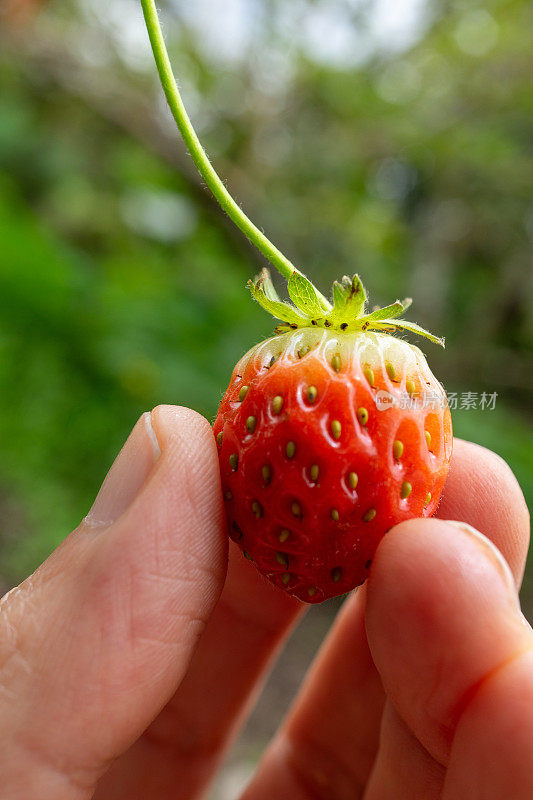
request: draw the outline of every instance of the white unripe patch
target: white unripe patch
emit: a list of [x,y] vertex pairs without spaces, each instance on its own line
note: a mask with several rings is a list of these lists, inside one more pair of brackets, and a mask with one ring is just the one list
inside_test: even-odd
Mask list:
[[337,353],[341,360],[340,374],[364,367],[382,375],[387,375],[387,364],[393,364],[398,384],[419,375],[422,385],[430,384],[431,391],[443,392],[442,388],[431,372],[424,355],[418,347],[402,339],[383,333],[371,331],[343,332],[312,328],[302,328],[271,337],[250,349],[239,362],[236,368],[237,374],[245,374],[248,365],[253,362],[255,371],[259,372],[270,364],[271,360],[301,362],[298,353],[303,348],[309,348],[307,358],[315,356],[328,366]]

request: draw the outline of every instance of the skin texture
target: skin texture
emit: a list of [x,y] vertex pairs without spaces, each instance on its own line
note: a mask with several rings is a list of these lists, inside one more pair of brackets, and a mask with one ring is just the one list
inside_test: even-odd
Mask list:
[[[388,530],[400,522],[415,517],[429,517],[435,512],[448,471],[452,445],[451,420],[443,389],[432,374],[421,351],[402,340],[372,332],[353,334],[302,329],[262,342],[237,363],[214,424],[230,536],[262,573],[280,588],[306,602],[314,603],[349,591],[366,580],[377,545]],[[381,405],[384,396],[397,404]]]
[[[119,800],[195,800],[206,790],[223,754],[245,718],[275,654],[305,607],[271,585],[231,546],[226,576],[226,537],[215,446],[208,423],[188,409],[160,407],[141,418],[111,470],[90,514],[33,575],[3,599],[0,620],[0,768],[3,795],[11,800]],[[505,463],[484,449],[456,439],[450,474],[438,514],[463,521],[458,525],[437,519],[411,520],[393,528],[381,542],[365,586],[347,599],[299,694],[243,796],[243,800],[343,800],[347,798],[475,800],[528,800],[533,794],[533,633],[520,614],[516,596],[528,545],[528,515],[519,487]]]

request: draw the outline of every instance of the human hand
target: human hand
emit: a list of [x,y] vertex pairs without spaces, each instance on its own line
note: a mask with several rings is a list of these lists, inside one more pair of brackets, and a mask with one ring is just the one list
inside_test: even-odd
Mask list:
[[[5,800],[119,800],[193,800],[205,790],[227,746],[245,718],[256,686],[305,607],[269,584],[232,547],[226,576],[226,545],[216,450],[209,425],[186,408],[161,407],[141,418],[111,470],[88,517],[29,579],[3,598],[0,622],[0,772]],[[498,549],[473,529],[432,519],[408,521],[390,531],[380,545],[366,585],[346,601],[289,715],[262,760],[242,800],[374,799],[469,798],[525,800],[533,795],[533,634],[518,609],[517,592],[527,552],[528,516],[519,487],[502,460],[478,446],[456,440],[452,467],[438,515],[445,519],[460,519],[485,533]]]

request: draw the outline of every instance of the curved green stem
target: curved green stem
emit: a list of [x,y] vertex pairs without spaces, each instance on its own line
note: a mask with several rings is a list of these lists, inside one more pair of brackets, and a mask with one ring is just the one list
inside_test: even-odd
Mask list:
[[245,235],[285,278],[289,279],[294,271],[300,272],[251,221],[238,205],[229,193],[213,167],[199,140],[184,106],[175,80],[163,36],[154,0],[141,0],[144,17],[160,79],[170,108],[179,130],[195,164],[207,185],[222,208],[229,217]]
[[334,284],[334,302],[333,306],[252,222],[236,203],[211,164],[198,138],[184,106],[175,80],[165,44],[154,0],[141,0],[144,17],[160,79],[170,108],[179,130],[197,168],[217,201],[228,216],[255,246],[288,281],[288,292],[295,306],[280,302],[267,273],[250,285],[252,295],[263,307],[293,328],[314,325],[329,327],[333,325],[341,331],[346,330],[349,324],[359,323],[358,330],[372,329],[387,332],[398,330],[416,333],[444,346],[444,342],[413,323],[397,319],[406,309],[411,301],[398,302],[364,317],[366,294],[357,274],[352,280],[345,277],[342,282]]

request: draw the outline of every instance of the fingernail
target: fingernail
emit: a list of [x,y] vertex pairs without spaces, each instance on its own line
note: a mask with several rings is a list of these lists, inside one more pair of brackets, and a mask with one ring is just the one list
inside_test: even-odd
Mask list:
[[158,441],[152,426],[150,411],[141,416],[115,460],[104,481],[92,506],[84,521],[87,526],[97,528],[109,526],[125,512],[139,493],[161,453]]
[[447,524],[454,526],[470,537],[475,542],[477,546],[496,568],[506,584],[513,603],[520,611],[520,606],[515,579],[507,562],[502,554],[492,541],[468,524],[460,521],[447,521]]

